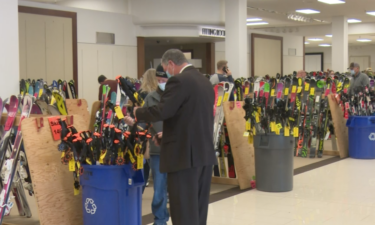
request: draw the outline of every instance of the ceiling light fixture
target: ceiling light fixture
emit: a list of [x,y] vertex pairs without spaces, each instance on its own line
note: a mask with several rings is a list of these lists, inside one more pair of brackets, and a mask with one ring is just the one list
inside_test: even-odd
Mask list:
[[332,45],[328,44],[321,44],[318,46],[323,47],[330,47]]
[[323,39],[321,38],[310,38],[307,40],[312,41],[323,41]]
[[249,18],[248,17],[247,22],[263,21],[262,20],[261,18]]
[[320,2],[328,4],[343,4],[346,2],[343,0],[318,0],[318,2]]
[[364,38],[360,38],[356,40],[359,42],[370,42],[373,40]]
[[247,26],[262,25],[266,25],[270,23],[266,22],[262,21],[264,22],[255,22],[247,23]]
[[375,16],[375,11],[370,11],[366,12],[366,14],[373,16]]
[[359,23],[363,21],[356,19],[355,19],[348,19],[347,22],[350,23]]
[[309,42],[305,42],[305,45],[310,44]]
[[287,17],[288,19],[300,22],[311,22],[312,19],[310,18],[295,14],[288,14]]
[[320,11],[311,9],[298,9],[300,10],[296,10],[296,12],[306,14],[315,14],[320,13]]
[[328,37],[332,37],[334,35],[331,34],[329,34],[324,36]]

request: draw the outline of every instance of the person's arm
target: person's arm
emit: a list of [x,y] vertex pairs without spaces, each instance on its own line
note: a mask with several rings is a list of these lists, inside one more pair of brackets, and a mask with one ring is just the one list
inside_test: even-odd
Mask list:
[[232,83],[234,83],[234,79],[233,79],[232,75],[228,75],[227,77],[229,82]]
[[159,104],[151,107],[142,108],[138,108],[135,114],[136,118],[140,121],[154,122],[159,121],[163,121],[174,116],[177,112],[180,107],[185,100],[185,92],[181,83],[178,78],[174,77],[170,77],[166,85],[166,89],[162,95],[161,100]]
[[370,83],[370,81],[369,77],[365,74],[364,84],[362,85],[369,87]]
[[100,85],[99,90],[99,97],[98,98],[100,102],[102,99],[102,95],[103,85]]
[[213,74],[210,78],[210,81],[213,86],[217,85],[219,83],[219,79],[217,74]]

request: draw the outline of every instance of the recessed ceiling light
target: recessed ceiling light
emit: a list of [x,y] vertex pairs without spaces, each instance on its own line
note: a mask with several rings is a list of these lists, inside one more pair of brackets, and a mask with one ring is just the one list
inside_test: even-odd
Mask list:
[[312,41],[323,41],[323,39],[321,38],[310,38],[307,40]]
[[298,9],[300,10],[296,10],[296,12],[306,14],[316,14],[321,12],[316,10],[310,9]]
[[373,16],[375,16],[375,11],[370,11],[366,12],[366,14]]
[[305,45],[310,44],[309,42],[305,42]]
[[263,22],[265,21],[261,22],[255,22],[247,23],[247,26],[261,25],[265,25],[269,23],[267,22]]
[[342,4],[346,2],[343,0],[317,0],[320,2],[328,4]]
[[347,22],[350,23],[359,23],[363,21],[356,19],[355,19],[348,19]]
[[263,21],[262,20],[261,18],[249,18],[248,17],[247,22]]
[[318,46],[325,47],[330,47],[332,45],[328,44],[321,44]]
[[324,36],[328,37],[332,37],[334,35],[331,34],[329,34]]
[[372,40],[371,39],[361,38],[356,40],[359,42],[371,42]]

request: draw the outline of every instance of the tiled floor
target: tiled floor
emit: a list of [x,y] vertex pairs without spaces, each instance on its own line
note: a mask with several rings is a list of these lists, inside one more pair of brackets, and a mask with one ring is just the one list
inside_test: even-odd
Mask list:
[[294,191],[283,193],[269,193],[253,190],[210,204],[209,209],[208,224],[211,225],[375,225],[375,160],[362,160],[347,159],[294,176]]

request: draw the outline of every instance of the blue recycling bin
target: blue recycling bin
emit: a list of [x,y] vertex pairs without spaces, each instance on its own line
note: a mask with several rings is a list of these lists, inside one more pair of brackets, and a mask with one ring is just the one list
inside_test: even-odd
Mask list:
[[375,159],[375,116],[351,116],[347,121],[346,125],[349,129],[349,157],[359,159]]
[[83,173],[80,178],[82,189],[83,215],[84,225],[101,225],[105,224],[112,225],[141,225],[142,213],[142,187],[144,184],[143,170],[134,171],[131,165],[115,166],[83,165]]

